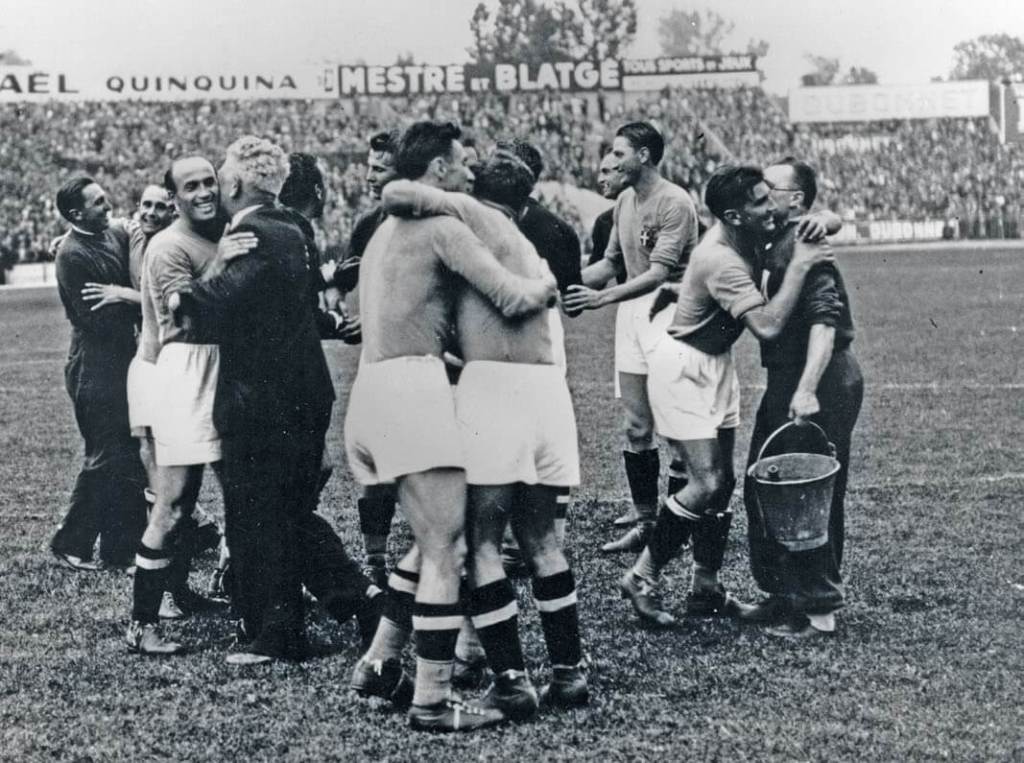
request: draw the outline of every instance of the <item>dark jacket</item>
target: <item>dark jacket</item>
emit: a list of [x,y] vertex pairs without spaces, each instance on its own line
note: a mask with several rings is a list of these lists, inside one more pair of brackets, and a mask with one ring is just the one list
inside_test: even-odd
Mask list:
[[[845,350],[854,340],[854,329],[849,298],[840,272],[833,264],[826,264],[814,267],[807,276],[797,305],[779,338],[774,341],[761,343],[762,365],[766,367],[801,367],[805,364],[810,328],[816,323],[836,328],[834,352]],[[796,223],[789,223],[770,247],[761,253],[760,267],[755,269],[756,282],[767,300],[771,299],[780,289],[788,265],[792,259],[796,240]]]
[[220,345],[220,366],[213,421],[222,436],[310,435],[334,401],[333,387],[317,333],[309,298],[309,274],[304,236],[287,211],[277,206],[265,205],[247,214],[231,232],[254,232],[259,243],[248,255],[231,259],[220,274],[208,280],[195,280],[182,294],[182,312],[215,337]]

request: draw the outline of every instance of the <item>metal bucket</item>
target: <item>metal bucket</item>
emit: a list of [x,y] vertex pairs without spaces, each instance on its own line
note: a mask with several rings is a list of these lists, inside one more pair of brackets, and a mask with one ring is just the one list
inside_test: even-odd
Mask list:
[[787,422],[769,436],[760,450],[757,461],[746,472],[754,481],[758,505],[768,534],[791,551],[802,551],[822,546],[828,542],[828,528],[835,477],[841,467],[835,456],[835,448],[822,428],[812,422],[801,425],[812,427],[821,440],[825,454],[809,453],[787,453],[771,456],[765,455],[773,441],[787,428],[797,426],[794,422]]

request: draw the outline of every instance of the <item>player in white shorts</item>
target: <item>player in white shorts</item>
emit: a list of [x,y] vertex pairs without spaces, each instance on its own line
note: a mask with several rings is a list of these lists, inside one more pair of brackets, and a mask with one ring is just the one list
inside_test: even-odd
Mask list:
[[[155,629],[164,592],[172,593],[176,606],[187,612],[207,606],[207,602],[187,587],[191,539],[181,537],[185,519],[192,516],[205,464],[220,461],[220,442],[212,417],[219,354],[217,346],[175,323],[167,302],[171,294],[204,272],[217,255],[221,229],[218,217],[219,188],[213,164],[200,156],[176,160],[165,175],[165,186],[172,193],[179,218],[151,240],[145,257],[143,311],[156,326],[160,346],[152,376],[154,407],[151,414],[156,466],[155,500],[136,557],[132,617],[126,639],[131,650],[145,654],[170,654],[182,651],[181,644],[164,641]],[[255,244],[252,234],[224,238],[224,246],[243,250]]]
[[[400,560],[389,581],[385,611],[371,645],[354,669],[351,685],[359,694],[383,696],[396,702],[409,701],[399,657],[413,627],[415,634],[417,665],[409,726],[418,730],[451,731],[489,726],[506,718],[501,711],[462,703],[452,697],[450,684],[455,645],[463,614],[459,602],[460,579],[465,557],[465,479],[463,455],[450,387],[440,358],[447,348],[456,293],[465,281],[510,317],[541,313],[556,297],[556,284],[549,272],[531,279],[506,271],[464,224],[447,216],[416,220],[388,217],[375,232],[362,258],[359,289],[363,340],[362,360],[349,402],[345,426],[346,449],[353,472],[364,485],[396,482],[399,503],[411,526],[418,550]],[[394,164],[399,175],[442,189],[463,189],[472,178],[456,125],[421,122],[410,127],[401,140]]]
[[[621,399],[625,418],[624,466],[635,510],[614,521],[619,526],[637,523],[622,538],[602,546],[604,552],[639,551],[652,530],[657,510],[660,465],[652,414],[647,395],[648,355],[667,328],[672,311],[664,309],[651,316],[657,290],[663,283],[678,280],[697,241],[697,213],[689,193],[661,177],[657,168],[664,151],[664,139],[649,123],[638,122],[625,125],[617,131],[611,153],[625,189],[616,200],[613,215],[613,226],[603,259],[582,271],[583,286],[570,286],[564,301],[567,310],[594,309],[617,303],[614,356],[617,396]],[[624,269],[627,281],[601,289]]]
[[[714,172],[706,187],[706,203],[719,222],[694,250],[682,281],[670,328],[650,354],[649,397],[658,434],[666,437],[675,457],[683,461],[690,481],[667,498],[654,531],[632,569],[619,581],[623,597],[630,599],[643,624],[654,627],[672,627],[676,619],[662,608],[656,588],[660,572],[693,536],[694,561],[691,591],[687,600],[687,615],[741,616],[749,608],[728,594],[718,580],[731,520],[729,505],[734,486],[733,452],[739,416],[739,388],[730,348],[746,327],[762,341],[777,337],[796,305],[806,274],[813,265],[833,259],[826,246],[799,244],[779,293],[767,304],[751,276],[759,241],[774,230],[775,204],[759,168],[725,165]],[[722,531],[716,535],[697,536],[708,517],[716,518]]]
[[[159,337],[156,322],[150,305],[150,315],[147,321],[146,304],[142,303],[143,317],[137,353],[129,367],[127,385],[129,420],[133,436],[140,440],[140,454],[148,476],[150,487],[155,483],[155,461],[152,437],[152,417],[158,402],[154,394],[155,361],[159,348]],[[161,186],[149,185],[143,190],[138,207],[138,227],[130,237],[129,268],[132,285],[142,293],[144,288],[142,281],[145,251],[152,237],[171,223],[175,214],[174,205],[167,190]]]
[[[534,714],[539,703],[524,666],[515,594],[502,563],[501,548],[505,528],[510,522],[533,576],[533,589],[556,679],[541,693],[552,704],[577,707],[590,699],[582,664],[575,582],[555,532],[558,493],[579,484],[579,460],[575,417],[565,375],[561,331],[553,330],[552,313],[509,321],[475,290],[462,291],[457,311],[456,343],[465,363],[455,391],[456,409],[463,437],[468,495],[467,509],[469,612],[495,678],[483,702],[519,720]],[[544,263],[514,223],[535,181],[528,166],[514,155],[497,153],[479,167],[474,191],[479,201],[463,194],[448,194],[406,181],[394,181],[383,193],[388,213],[445,214],[460,218],[477,234],[505,267],[525,277],[537,273]]]

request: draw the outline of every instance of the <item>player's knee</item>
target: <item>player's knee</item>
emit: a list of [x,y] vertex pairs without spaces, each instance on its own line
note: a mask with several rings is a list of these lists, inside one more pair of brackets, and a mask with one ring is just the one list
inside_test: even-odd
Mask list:
[[639,451],[650,449],[654,441],[654,436],[653,425],[647,420],[641,417],[627,416],[625,424],[625,437],[632,450]]

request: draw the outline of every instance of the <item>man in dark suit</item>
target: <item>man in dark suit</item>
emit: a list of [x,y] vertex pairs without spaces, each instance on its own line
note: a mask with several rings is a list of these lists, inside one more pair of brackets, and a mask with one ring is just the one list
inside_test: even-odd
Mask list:
[[223,482],[227,536],[233,564],[233,601],[242,619],[242,648],[227,657],[231,664],[258,664],[278,658],[299,659],[306,654],[302,589],[303,583],[335,618],[345,621],[355,613],[365,636],[371,634],[377,620],[376,589],[363,577],[328,524],[315,514],[321,463],[334,394],[309,303],[307,258],[303,234],[275,200],[289,172],[288,158],[278,145],[247,135],[230,146],[220,174],[222,207],[231,217],[231,231],[255,233],[257,247],[241,258],[215,261],[200,281],[194,281],[178,294],[178,312],[214,333],[222,351],[213,420],[223,440]]
[[[85,443],[85,459],[72,493],[68,510],[49,548],[64,566],[79,570],[98,570],[104,565],[130,566],[146,521],[143,493],[147,481],[136,443],[131,435],[128,413],[127,369],[135,353],[135,326],[140,314],[137,302],[115,299],[95,304],[89,290],[94,284],[107,284],[126,290],[130,289],[128,261],[129,233],[123,226],[110,224],[111,206],[102,188],[89,177],[79,176],[69,181],[57,192],[56,207],[73,228],[61,241],[56,259],[58,291],[73,332],[65,370],[66,387],[74,406],[76,421]],[[100,540],[99,563],[92,560],[93,547],[98,535]]]

